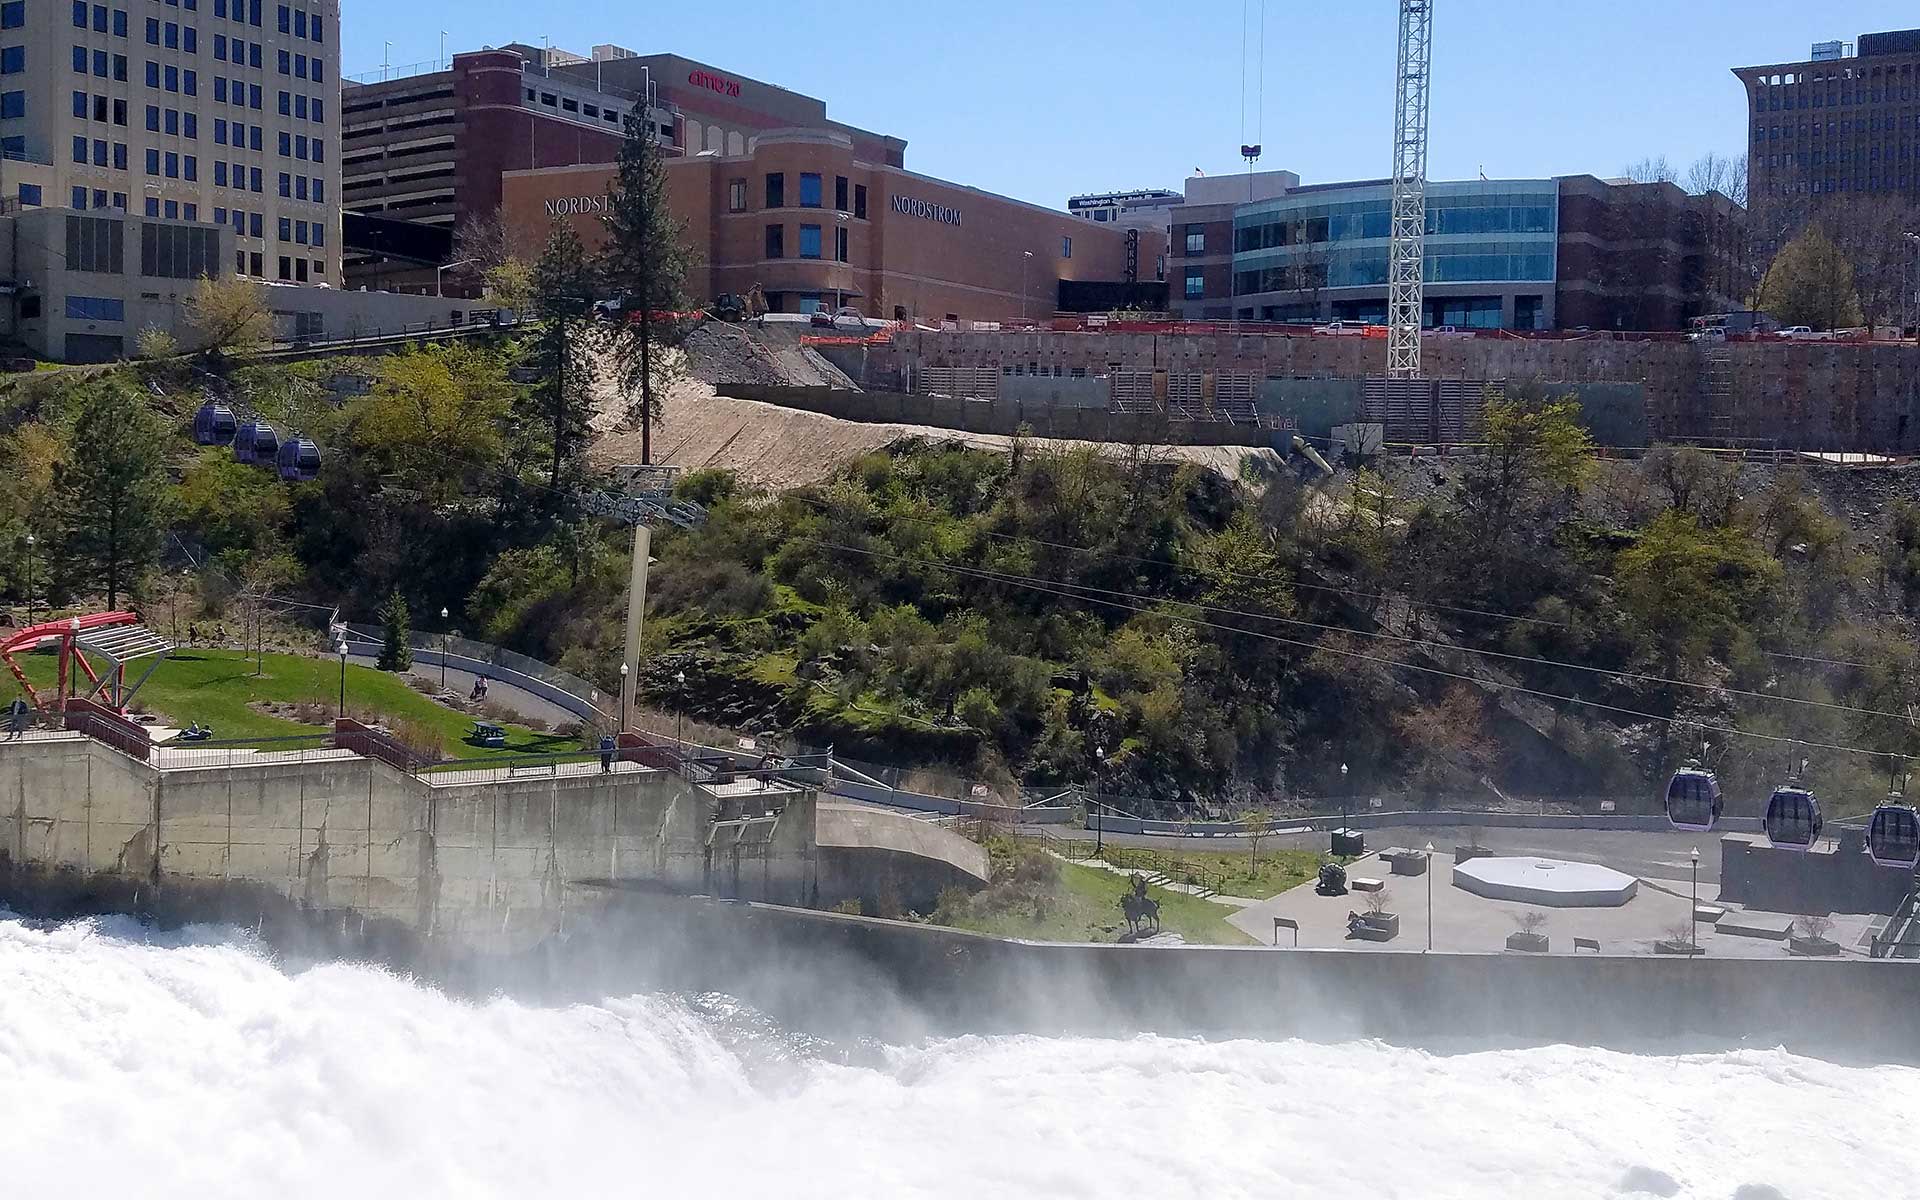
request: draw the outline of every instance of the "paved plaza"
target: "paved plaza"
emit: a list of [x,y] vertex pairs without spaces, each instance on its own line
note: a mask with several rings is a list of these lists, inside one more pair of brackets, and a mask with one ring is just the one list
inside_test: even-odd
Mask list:
[[[1311,881],[1273,898],[1240,908],[1226,920],[1264,944],[1273,944],[1275,916],[1299,922],[1298,946],[1419,953],[1427,948],[1430,915],[1434,951],[1502,953],[1508,936],[1519,931],[1521,914],[1540,911],[1548,919],[1540,931],[1549,939],[1549,954],[1575,954],[1574,938],[1597,940],[1603,954],[1654,954],[1654,943],[1687,926],[1691,905],[1687,882],[1642,875],[1632,898],[1618,907],[1555,907],[1482,897],[1452,885],[1453,856],[1445,850],[1435,850],[1430,875],[1395,875],[1377,852],[1357,860],[1348,866],[1348,878],[1381,879],[1388,899],[1387,909],[1400,915],[1399,935],[1386,943],[1348,937],[1348,912],[1366,912],[1367,892],[1352,890],[1345,896],[1320,896]],[[1729,933],[1703,921],[1697,925],[1698,943],[1707,955],[1719,957],[1787,958],[1786,941]],[[1865,957],[1874,924],[1885,919],[1869,915],[1833,914],[1829,938],[1842,946],[1843,957]],[[1786,914],[1747,914],[1735,908],[1722,924],[1780,924],[1792,919]],[[1703,869],[1698,896],[1702,905],[1717,903],[1718,888]],[[1284,948],[1293,944],[1292,930],[1280,929],[1277,943]]]

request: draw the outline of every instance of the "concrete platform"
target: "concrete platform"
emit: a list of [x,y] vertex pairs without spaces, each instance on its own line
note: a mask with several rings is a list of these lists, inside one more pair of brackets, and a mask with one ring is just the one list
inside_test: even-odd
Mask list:
[[1759,938],[1784,942],[1790,935],[1795,918],[1784,914],[1748,910],[1728,913],[1715,923],[1716,931],[1726,935]]
[[1489,856],[1470,859],[1453,867],[1453,886],[1484,897],[1558,907],[1615,907],[1626,904],[1635,895],[1639,882],[1633,877],[1600,865],[1526,856],[1503,857]]

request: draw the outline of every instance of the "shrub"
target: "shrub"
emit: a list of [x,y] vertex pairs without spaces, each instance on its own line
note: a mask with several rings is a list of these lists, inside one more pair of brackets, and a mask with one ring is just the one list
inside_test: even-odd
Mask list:
[[447,757],[446,739],[439,729],[424,722],[412,719],[400,719],[392,722],[391,726],[393,738],[410,751],[425,758],[437,760]]
[[864,915],[864,908],[861,900],[857,897],[844,900],[832,906],[829,911],[845,915],[853,915],[857,916]]

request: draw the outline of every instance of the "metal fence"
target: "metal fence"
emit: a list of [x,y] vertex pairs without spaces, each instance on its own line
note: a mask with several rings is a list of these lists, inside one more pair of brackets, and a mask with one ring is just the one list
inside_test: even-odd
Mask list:
[[[584,712],[536,687],[528,689],[568,708],[584,719],[604,719],[609,715],[602,704],[616,702],[618,697],[605,694],[592,682],[533,658],[496,645],[457,636],[416,632],[408,639],[412,648],[429,656],[436,663],[443,650],[449,656],[448,665],[463,670],[460,659],[482,665],[503,681],[521,686],[515,675],[540,683],[585,707]],[[383,642],[384,633],[377,626],[349,623],[344,626],[355,641],[377,647]]]
[[150,761],[164,769],[226,768],[235,766],[281,763],[302,763],[323,758],[342,758],[351,753],[336,746],[332,732],[255,739],[183,740],[179,736],[153,745]]

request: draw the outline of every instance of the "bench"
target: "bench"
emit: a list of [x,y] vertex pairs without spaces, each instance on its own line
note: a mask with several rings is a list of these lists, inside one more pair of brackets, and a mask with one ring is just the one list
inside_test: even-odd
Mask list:
[[1376,892],[1382,890],[1384,885],[1382,880],[1368,877],[1353,876],[1347,881],[1351,890]]

